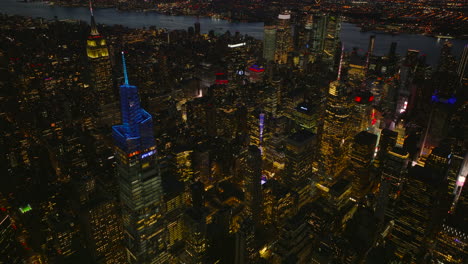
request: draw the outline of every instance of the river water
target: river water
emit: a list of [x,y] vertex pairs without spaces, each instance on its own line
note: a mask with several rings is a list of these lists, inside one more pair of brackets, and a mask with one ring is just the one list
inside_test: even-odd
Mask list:
[[[346,50],[356,47],[362,50],[367,49],[370,35],[376,35],[375,50],[375,55],[383,55],[389,52],[390,42],[397,42],[397,54],[404,55],[408,49],[413,49],[420,50],[422,54],[426,54],[428,63],[434,65],[438,62],[440,51],[443,41],[435,38],[421,35],[411,34],[404,34],[392,35],[383,33],[369,32],[360,32],[359,28],[353,24],[343,22],[340,36]],[[194,24],[197,18],[192,16],[171,16],[150,12],[119,11],[115,9],[96,9],[94,12],[97,23],[110,25],[119,24],[132,28],[139,28],[153,26],[170,29],[186,29]],[[90,14],[88,9],[83,7],[66,7],[52,6],[41,2],[25,3],[14,0],[0,0],[0,13],[33,17],[68,19],[88,21]],[[247,34],[259,39],[263,39],[263,23],[233,23],[223,20],[201,17],[199,21],[201,25],[201,29],[203,33],[213,30],[217,33],[224,33],[227,29],[233,33],[237,31],[243,34]],[[459,57],[463,48],[468,42],[467,40],[456,40],[452,39],[453,47],[453,54]]]

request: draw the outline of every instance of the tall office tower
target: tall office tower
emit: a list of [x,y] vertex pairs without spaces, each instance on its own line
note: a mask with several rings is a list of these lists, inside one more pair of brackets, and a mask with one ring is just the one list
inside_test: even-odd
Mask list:
[[388,55],[390,57],[395,57],[396,55],[397,42],[392,42],[390,46],[389,52]]
[[265,91],[265,95],[263,98],[263,102],[262,102],[264,109],[267,114],[273,118],[277,118],[278,116],[278,112],[279,96],[280,96],[276,87],[272,85],[271,86],[267,86]]
[[313,53],[313,48],[312,50],[313,42],[313,16],[312,14],[308,14],[304,22],[304,26],[301,30],[301,35],[300,33],[299,39],[298,52],[300,52],[299,58],[303,60],[300,63],[302,68],[306,68],[307,64],[310,62],[314,61],[315,57]]
[[350,173],[352,178],[353,186],[353,190],[354,194],[361,197],[365,195],[371,185],[370,170],[371,165],[374,155],[374,153],[377,141],[377,135],[370,133],[366,131],[362,131],[354,137],[354,142],[352,147],[351,160],[351,166]]
[[345,83],[338,81],[331,82],[328,91],[323,124],[322,134],[320,140],[320,154],[321,176],[332,182],[347,165],[350,142],[353,136],[351,132],[354,125],[350,122],[352,111],[352,105],[348,95],[347,89],[344,84]]
[[371,35],[369,39],[369,44],[367,52],[368,56],[371,56],[373,53],[375,46],[375,40],[376,36],[375,35]]
[[122,53],[125,83],[120,86],[122,120],[124,124],[113,126],[112,131],[116,147],[117,174],[120,188],[120,197],[122,204],[123,225],[125,237],[124,242],[127,254],[127,262],[140,264],[153,263],[158,263],[157,257],[160,253],[160,249],[163,248],[160,229],[161,206],[160,205],[162,193],[161,180],[157,163],[155,140],[153,134],[153,124],[151,115],[140,107],[140,100],[138,94],[137,87],[129,84],[123,51]]
[[96,95],[98,116],[98,123],[101,125],[109,126],[113,125],[119,121],[119,113],[117,104],[115,98],[113,88],[112,72],[108,49],[106,41],[98,31],[92,9],[91,7],[91,31],[87,41],[87,53],[90,76],[90,84],[93,90]]
[[391,129],[385,128],[381,131],[380,140],[379,138],[378,152],[376,158],[376,160],[377,166],[381,167],[385,160],[387,156],[387,153],[395,147],[397,140],[398,136],[398,132],[390,130]]
[[430,149],[435,146],[438,146],[441,141],[449,135],[450,120],[455,112],[457,107],[456,105],[457,99],[453,94],[442,93],[440,94],[435,94],[431,96],[431,106],[429,116],[424,134],[423,141],[421,147],[421,151],[424,152],[428,149]]
[[262,151],[263,144],[266,138],[267,140],[268,136],[266,124],[267,122],[267,115],[263,112],[265,111],[258,110],[254,110],[249,113],[247,122],[248,122],[249,135],[250,139],[250,144],[253,145],[257,146]]
[[[222,83],[223,84],[227,84],[229,82],[222,82],[223,78],[218,78],[221,77],[227,77],[226,81],[228,80],[232,82],[239,81],[243,80],[245,78],[244,73],[247,65],[246,65],[250,58],[248,52],[250,48],[246,42],[242,42],[236,39],[232,43],[228,44],[228,50],[225,58],[227,62],[226,68],[227,72],[227,76],[218,75],[217,77],[218,81],[216,82],[220,87]],[[225,85],[225,89],[229,89],[229,85]]]
[[407,107],[411,91],[411,85],[413,81],[414,76],[417,64],[418,64],[419,50],[408,50],[406,56],[400,69],[400,86],[398,92],[396,111],[397,115],[398,114],[405,112]]
[[3,211],[0,211],[0,263],[17,264],[24,263],[20,256],[21,254],[19,244],[16,240],[17,238],[17,234],[16,227],[13,222],[10,216]]
[[339,34],[340,34],[342,18],[338,16],[328,16],[327,23],[327,30],[323,48],[323,55],[324,55],[323,59],[329,64],[330,68],[334,68],[336,66],[335,63],[339,41]]
[[354,112],[352,117],[353,123],[355,127],[354,132],[357,133],[361,131],[368,130],[372,123],[371,113],[372,109],[372,104],[374,101],[374,97],[371,92],[367,91],[359,91],[354,97],[354,101],[355,103],[354,108]]
[[264,26],[264,30],[263,51],[263,58],[268,62],[273,61],[275,60],[276,42],[276,26]]
[[314,158],[316,143],[316,135],[306,130],[302,130],[297,132],[286,138],[284,143],[286,160],[285,164],[285,168],[287,175],[285,175],[284,179],[280,179],[284,184],[294,189],[298,186],[305,184],[309,184],[312,179],[312,165]]
[[285,172],[284,179],[280,179],[284,184],[299,194],[299,208],[310,201],[311,195],[310,196],[312,182],[317,179],[313,179],[313,163],[315,159],[316,152],[315,151],[317,141],[315,134],[312,133],[306,130],[302,130],[291,135],[285,141],[285,154],[286,158],[285,165]]
[[234,264],[259,263],[259,254],[258,241],[256,238],[256,230],[255,225],[253,220],[249,218],[246,219],[243,219],[239,226],[239,230],[234,234],[235,238],[234,253],[235,251],[234,260]]
[[82,215],[85,219],[85,232],[87,236],[88,247],[92,252],[94,260],[100,263],[106,264],[121,263],[125,263],[125,252],[122,244],[123,236],[120,214],[117,201],[104,196],[99,196],[89,202],[85,207]]
[[204,210],[201,208],[189,208],[184,215],[184,237],[186,245],[185,246],[185,255],[181,257],[182,263],[197,264],[201,264],[206,263],[206,251],[208,247],[207,235],[206,216]]
[[370,36],[368,49],[367,52],[366,66],[367,70],[369,68],[370,58],[373,54],[374,49],[375,45],[375,35],[371,35],[373,36]]
[[182,242],[183,237],[183,214],[185,210],[186,206],[185,207],[186,194],[184,190],[184,184],[176,179],[170,175],[166,175],[162,180],[164,192],[164,221],[167,227],[167,237],[166,244],[169,250],[170,251]]
[[201,31],[201,25],[199,21],[198,22],[198,18],[197,16],[197,20],[194,24],[194,30],[196,35],[200,35]]
[[464,82],[466,82],[468,78],[468,44],[466,44],[463,50],[462,56],[461,56],[457,70],[458,77],[461,84]]
[[301,50],[310,51],[312,50],[313,38],[313,26],[314,18],[312,14],[308,14],[306,18],[305,24],[304,27],[304,34],[302,43],[300,48]]
[[451,153],[449,150],[441,147],[437,147],[433,149],[431,153],[428,157],[425,163],[425,168],[429,168],[430,169],[439,176],[444,178],[444,180],[447,176],[450,161]]
[[313,263],[310,258],[311,256],[316,255],[312,253],[313,247],[313,225],[309,221],[309,214],[304,210],[302,210],[293,217],[288,219],[281,227],[280,235],[277,242],[274,247],[274,255],[279,259],[268,263]]
[[433,253],[436,263],[468,263],[468,231],[466,227],[466,218],[465,221],[457,219],[456,220],[457,216],[453,216],[452,218],[447,219],[440,229],[436,236],[435,240],[435,244]]
[[319,117],[318,115],[319,103],[315,102],[303,102],[298,104],[295,108],[291,110],[290,117],[298,125],[305,129],[315,133],[317,132],[318,121]]
[[453,199],[449,213],[453,214],[455,211],[457,203],[460,198],[462,190],[463,190],[464,184],[468,175],[468,153],[466,153],[464,157],[458,153],[452,153],[450,159],[450,163],[447,178],[449,187],[448,190],[449,197],[453,197]]
[[445,41],[442,46],[440,55],[439,62],[437,69],[437,71],[442,72],[452,71],[456,66],[456,61],[454,57],[451,52],[452,52],[453,43],[449,42],[450,41]]
[[260,151],[258,147],[251,144],[245,154],[244,178],[245,200],[245,207],[247,216],[251,218],[254,226],[256,226],[260,223],[261,211],[260,207],[262,203],[261,187],[262,165],[262,160]]
[[203,208],[205,203],[205,191],[203,182],[197,181],[190,186],[191,196],[191,203],[192,207],[197,208]]
[[321,15],[317,14],[313,16],[312,31],[311,48],[314,53],[315,57],[316,56],[320,55],[323,51],[325,39],[327,35],[327,16],[325,15]]
[[193,180],[195,173],[193,167],[192,160],[193,150],[190,149],[186,147],[181,148],[175,149],[173,154],[175,157],[176,167],[176,171],[178,179],[179,180],[183,182],[189,182]]
[[407,255],[413,258],[421,254],[427,246],[427,242],[430,240],[434,225],[437,221],[437,215],[442,215],[442,212],[436,212],[440,204],[440,198],[438,195],[443,184],[443,177],[426,168],[417,165],[409,169],[407,181],[398,201],[393,209],[394,221],[394,226],[391,232],[390,243],[396,246],[396,255],[400,257]]
[[288,53],[292,50],[293,46],[293,42],[291,28],[290,19],[291,21],[291,16],[290,12],[286,11],[287,12],[280,13],[278,16],[279,21],[278,22],[276,36],[276,40],[275,61],[279,64],[283,64],[287,63]]
[[385,161],[382,167],[381,174],[381,181],[379,193],[378,198],[378,202],[376,210],[376,215],[379,220],[383,220],[387,210],[388,204],[396,200],[402,190],[404,177],[405,176],[409,160],[409,153],[401,147],[394,147],[389,151],[387,152]]

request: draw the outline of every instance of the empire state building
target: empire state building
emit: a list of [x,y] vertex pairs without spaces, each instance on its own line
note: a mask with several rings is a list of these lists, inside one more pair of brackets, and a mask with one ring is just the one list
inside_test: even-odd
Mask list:
[[91,89],[97,101],[97,120],[98,126],[109,126],[113,125],[119,121],[119,117],[120,115],[113,90],[112,70],[109,56],[109,52],[106,41],[98,31],[95,20],[92,7],[90,8],[91,14],[91,29],[90,34],[87,39],[87,54]]

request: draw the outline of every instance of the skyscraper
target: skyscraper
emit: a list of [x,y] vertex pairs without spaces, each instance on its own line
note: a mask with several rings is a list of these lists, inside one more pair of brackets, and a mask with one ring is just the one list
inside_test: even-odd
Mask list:
[[457,69],[457,73],[459,78],[460,83],[461,83],[468,78],[468,44],[464,46],[463,52]]
[[126,248],[128,263],[158,263],[157,257],[164,246],[160,230],[161,220],[160,203],[162,194],[161,185],[161,179],[157,165],[155,140],[153,134],[153,124],[151,115],[140,107],[140,100],[138,94],[137,87],[129,84],[123,51],[122,53],[125,83],[120,86],[122,120],[122,124],[113,126],[112,132],[115,143],[115,148],[117,164],[117,175],[119,183],[122,208],[123,223],[125,236],[124,241]]
[[92,91],[96,96],[97,103],[98,123],[100,125],[106,125],[108,126],[113,125],[119,120],[118,116],[119,114],[113,90],[112,71],[111,64],[109,56],[109,52],[106,41],[98,31],[94,16],[92,7],[90,5],[91,17],[91,29],[90,34],[87,39],[87,53],[90,78],[90,84]]
[[311,38],[312,51],[317,55],[321,54],[323,52],[324,42],[326,36],[327,28],[327,16],[325,15],[318,14],[313,16],[312,31],[312,40]]
[[366,131],[361,131],[363,132],[358,133],[354,138],[353,150],[351,156],[351,171],[353,186],[354,193],[360,195],[362,190],[364,190],[369,187],[370,181],[370,167],[373,157],[374,151],[377,141],[377,135],[370,133]]
[[378,166],[382,166],[383,162],[386,158],[386,155],[396,144],[398,136],[398,132],[385,128],[384,128],[381,133],[379,141],[378,151],[376,159],[376,162],[378,162]]
[[324,60],[331,66],[329,67],[334,67],[335,58],[339,40],[339,34],[341,30],[341,17],[337,16],[328,16],[327,23],[327,29],[326,36],[324,40],[323,52],[324,54]]
[[366,66],[367,70],[369,67],[370,59],[373,54],[374,49],[375,45],[375,35],[373,35],[370,37],[369,44],[367,52]]
[[350,140],[354,136],[350,133],[351,124],[350,120],[351,114],[351,101],[347,94],[347,90],[344,84],[338,80],[331,83],[330,84],[328,92],[322,133],[320,146],[321,172],[322,176],[330,180],[334,178],[346,167]]
[[285,12],[278,15],[279,20],[276,35],[276,47],[275,58],[276,62],[280,64],[284,64],[287,62],[288,54],[292,50],[293,46],[293,41],[292,37],[290,19],[291,21],[291,16],[290,12]]
[[393,147],[393,149],[385,152],[385,161],[382,169],[381,180],[376,211],[376,215],[380,221],[383,221],[384,217],[388,211],[388,204],[393,203],[400,193],[402,189],[408,163],[409,159],[409,153],[401,147]]
[[19,244],[16,240],[16,227],[13,222],[9,215],[6,214],[6,212],[0,211],[0,263],[8,263],[17,264],[23,262],[20,257]]
[[287,173],[287,177],[282,180],[285,184],[294,189],[298,186],[303,185],[304,181],[309,183],[312,179],[312,164],[315,152],[314,149],[316,145],[316,136],[311,132],[306,130],[302,130],[297,132],[286,138],[284,143],[285,149],[286,162],[285,169]]
[[201,26],[199,21],[197,17],[197,21],[194,23],[194,27],[195,33],[196,35],[200,35],[201,30]]
[[88,240],[88,246],[92,251],[94,259],[100,263],[110,264],[123,262],[125,259],[122,243],[123,236],[120,217],[118,213],[118,205],[116,201],[103,195],[100,195],[87,204],[82,213],[83,217],[86,218],[86,222],[85,229]]
[[276,37],[276,27],[274,26],[265,26],[264,29],[263,51],[263,57],[267,62],[272,61],[275,59],[275,55]]
[[440,175],[435,176],[433,172],[429,169],[417,165],[409,169],[408,176],[405,186],[398,201],[393,209],[394,215],[399,216],[393,220],[395,224],[391,232],[390,243],[396,247],[396,255],[402,257],[407,254],[415,258],[419,253],[424,251],[425,246],[430,238],[436,219],[441,214],[436,214],[436,208],[440,206],[440,197],[438,197],[438,190],[443,184],[443,177]]
[[450,211],[453,215],[458,201],[461,195],[466,178],[468,175],[468,153],[465,154],[464,157],[458,153],[452,153],[450,159],[451,160],[449,166],[447,178],[448,184],[448,191],[450,199],[453,195],[453,199]]
[[248,216],[252,218],[254,226],[260,222],[261,188],[262,164],[261,154],[259,149],[257,146],[251,145],[245,154],[245,194],[246,212]]

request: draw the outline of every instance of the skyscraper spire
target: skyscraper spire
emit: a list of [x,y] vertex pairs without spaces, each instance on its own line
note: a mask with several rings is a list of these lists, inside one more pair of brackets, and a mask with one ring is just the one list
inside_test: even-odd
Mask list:
[[125,58],[124,51],[121,52],[122,56],[123,71],[124,77],[124,83],[125,85],[129,85],[128,76],[127,71]]
[[91,36],[98,36],[99,34],[94,17],[94,15],[92,5],[92,1],[90,0],[89,3],[90,12],[91,16]]
[[344,53],[344,44],[342,44],[342,46],[340,58],[338,72],[337,80],[340,80],[341,78],[342,64]]
[[93,11],[92,4],[91,0],[89,1],[89,5],[91,16],[94,16]]
[[148,245],[157,245],[164,239],[163,224],[157,219],[162,219],[160,204],[162,193],[161,179],[157,161],[152,118],[150,114],[140,107],[140,102],[137,87],[129,84],[124,55],[122,51],[122,59],[125,82],[120,88],[120,94],[122,121],[120,125],[113,126],[112,133],[116,148],[116,155],[117,176],[120,188],[120,196],[122,203],[123,226],[125,235],[124,244],[126,248],[128,264],[139,264],[158,263],[158,256],[162,252],[154,249]]

